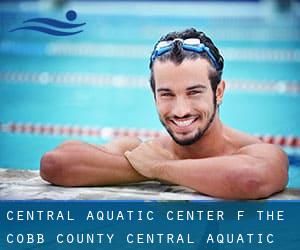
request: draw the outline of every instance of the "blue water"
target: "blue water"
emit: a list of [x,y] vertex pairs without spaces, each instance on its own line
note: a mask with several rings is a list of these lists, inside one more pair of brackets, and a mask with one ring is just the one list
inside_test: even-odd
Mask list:
[[[68,38],[54,37],[40,33],[21,31],[9,34],[8,30],[20,26],[25,19],[40,16],[50,16],[60,19],[66,10],[34,11],[22,12],[14,9],[11,3],[11,9],[0,10],[1,23],[0,32],[0,123],[10,123],[8,122],[43,124],[74,124],[84,126],[162,129],[156,114],[152,95],[148,85],[148,59],[152,46],[160,36],[169,31],[193,26],[204,31],[211,36],[221,50],[235,49],[242,50],[252,49],[257,50],[289,50],[296,54],[295,59],[281,58],[266,59],[258,53],[258,59],[238,59],[229,54],[225,58],[224,79],[228,81],[255,81],[263,84],[268,81],[281,82],[291,81],[296,84],[300,84],[300,26],[299,17],[278,20],[259,17],[238,18],[233,16],[224,18],[215,17],[159,16],[126,14],[126,7],[121,15],[86,13],[81,14],[79,22],[83,21],[87,23],[82,34]],[[300,93],[259,92],[242,90],[227,90],[220,112],[222,120],[228,125],[251,134],[290,135],[300,136]],[[20,134],[0,132],[0,166],[9,168],[38,169],[41,155],[71,137],[59,136]],[[130,77],[143,77],[145,81],[142,87],[123,87],[109,86],[93,86],[89,84],[55,83],[41,84],[37,81],[20,79],[5,79],[1,77],[7,72],[14,72],[18,75],[25,73],[37,74],[42,73],[53,74],[74,73],[83,75],[90,74]],[[104,51],[96,55],[64,53],[56,54],[50,48],[61,46],[84,46],[88,47],[109,45],[114,47],[107,55]],[[290,178],[289,187],[300,187],[300,168],[293,159],[289,171]],[[106,141],[102,138],[82,137],[72,138],[100,144]],[[299,150],[294,150],[290,159],[300,154]]]

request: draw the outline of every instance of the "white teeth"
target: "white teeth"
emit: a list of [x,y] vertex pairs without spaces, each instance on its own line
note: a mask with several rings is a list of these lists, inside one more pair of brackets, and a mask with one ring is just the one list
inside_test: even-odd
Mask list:
[[188,126],[194,121],[194,119],[191,119],[183,121],[173,120],[177,126],[183,127]]

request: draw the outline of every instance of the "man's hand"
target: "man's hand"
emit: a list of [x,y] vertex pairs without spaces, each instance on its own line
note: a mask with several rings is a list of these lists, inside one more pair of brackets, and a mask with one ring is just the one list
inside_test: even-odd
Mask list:
[[130,163],[133,168],[140,174],[148,178],[153,179],[158,178],[159,168],[159,164],[157,163],[162,163],[163,161],[176,160],[176,157],[170,152],[162,147],[159,143],[153,141],[150,141],[142,143],[132,151],[126,151],[124,155]]

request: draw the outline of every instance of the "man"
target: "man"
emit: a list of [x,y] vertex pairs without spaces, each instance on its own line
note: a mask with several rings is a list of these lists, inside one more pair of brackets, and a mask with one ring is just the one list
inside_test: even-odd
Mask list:
[[159,118],[169,134],[150,141],[142,142],[137,138],[121,138],[102,146],[96,146],[76,141],[65,142],[53,151],[45,154],[41,160],[41,177],[53,184],[67,186],[96,186],[155,180],[186,186],[205,194],[228,199],[256,199],[266,197],[283,189],[286,185],[288,177],[288,162],[286,154],[277,146],[265,143],[254,137],[235,130],[224,125],[220,120],[218,110],[223,98],[225,83],[221,78],[223,67],[223,59],[218,50],[210,39],[205,34],[194,29],[189,29],[182,32],[173,32],[168,34],[157,43],[151,56],[150,68],[151,72],[151,85]]

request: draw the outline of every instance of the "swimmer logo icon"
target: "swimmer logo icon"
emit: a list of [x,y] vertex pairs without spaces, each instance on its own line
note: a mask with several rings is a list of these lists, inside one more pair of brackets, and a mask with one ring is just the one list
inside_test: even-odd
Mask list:
[[[69,22],[66,22],[50,18],[34,18],[26,20],[22,23],[34,23],[47,25],[52,27],[52,28],[36,25],[19,27],[11,30],[8,32],[13,32],[21,30],[27,30],[36,31],[49,34],[49,35],[58,36],[68,36],[77,34],[83,32],[83,30],[73,31],[69,31],[69,32],[61,30],[57,30],[60,29],[65,29],[63,30],[77,28],[85,25],[87,23],[81,23],[77,24],[69,23],[75,20],[77,17],[77,13],[73,10],[69,10],[66,14],[66,18]],[[54,28],[59,28],[57,29]]]

